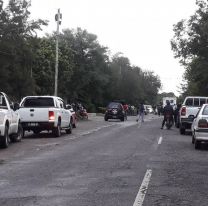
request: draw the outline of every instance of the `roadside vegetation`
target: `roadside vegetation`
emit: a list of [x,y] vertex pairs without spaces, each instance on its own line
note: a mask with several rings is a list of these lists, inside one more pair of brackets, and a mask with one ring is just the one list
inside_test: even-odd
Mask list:
[[[61,32],[59,38],[59,66],[58,89],[58,95],[69,102],[82,102],[85,107],[90,111],[96,111],[97,108],[105,106],[110,101],[117,99],[122,99],[131,104],[137,104],[141,101],[145,100],[147,104],[155,104],[157,100],[157,95],[161,85],[159,77],[151,71],[147,71],[137,66],[132,65],[129,59],[120,53],[111,55],[109,48],[100,45],[95,34],[90,33],[84,29],[77,28],[75,29],[66,29]],[[17,100],[27,95],[54,95],[55,53],[55,43],[56,33],[47,34],[43,37],[38,37],[37,32],[47,26],[47,20],[31,20],[29,9],[31,2],[26,0],[10,0],[8,5],[4,5],[4,1],[0,0],[0,73],[0,89]]]
[[171,42],[172,46],[172,50],[174,51],[175,57],[179,59],[181,64],[185,69],[184,78],[184,82],[181,86],[183,96],[192,95],[207,96],[208,92],[208,31],[208,5],[207,1],[197,0],[196,2],[197,6],[197,10],[189,19],[180,21],[174,26],[174,30],[175,34]]

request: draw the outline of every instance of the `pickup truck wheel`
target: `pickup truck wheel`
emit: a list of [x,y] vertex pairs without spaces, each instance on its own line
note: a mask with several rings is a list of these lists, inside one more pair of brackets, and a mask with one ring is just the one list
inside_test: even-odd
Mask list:
[[57,128],[56,126],[53,130],[53,132],[56,137],[60,137],[61,135],[61,125],[60,127],[61,123],[58,123]]
[[71,121],[70,121],[68,129],[65,130],[67,134],[71,134],[72,132],[72,125]]
[[3,138],[1,140],[1,144],[2,148],[7,148],[8,147],[10,142],[10,138],[8,132],[8,126],[5,126],[5,129],[4,136],[0,137]]
[[23,136],[24,136],[23,132],[24,134],[22,126],[19,122],[18,127],[18,129],[17,134],[16,134],[11,137],[11,141],[14,142],[21,142]]

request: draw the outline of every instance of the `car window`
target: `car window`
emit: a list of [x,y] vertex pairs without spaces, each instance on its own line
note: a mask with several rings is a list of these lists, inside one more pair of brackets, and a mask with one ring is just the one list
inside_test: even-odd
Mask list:
[[185,104],[187,106],[193,106],[193,98],[187,98]]
[[200,106],[199,102],[199,98],[194,98],[194,106]]
[[208,106],[205,106],[203,111],[202,114],[203,115],[208,115]]
[[120,104],[118,103],[112,102],[107,106],[110,108],[119,108]]
[[25,101],[24,101],[22,106],[27,107],[54,107],[54,102],[53,98],[45,97],[33,97],[29,98],[26,98]]
[[6,108],[7,110],[7,106],[5,98],[1,93],[0,98],[0,108]]
[[201,106],[206,103],[206,99],[204,98],[200,98],[200,106]]

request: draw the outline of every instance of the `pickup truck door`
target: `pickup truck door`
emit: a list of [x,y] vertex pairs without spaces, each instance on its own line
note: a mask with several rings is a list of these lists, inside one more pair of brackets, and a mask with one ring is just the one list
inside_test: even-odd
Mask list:
[[64,104],[63,100],[59,99],[60,106],[62,118],[61,127],[68,127],[69,125],[70,120],[69,113],[65,108],[65,104]]

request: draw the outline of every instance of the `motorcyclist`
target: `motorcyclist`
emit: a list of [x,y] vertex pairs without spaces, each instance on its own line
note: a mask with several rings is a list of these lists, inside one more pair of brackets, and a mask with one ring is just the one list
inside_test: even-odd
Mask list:
[[166,105],[163,109],[164,120],[163,118],[163,120],[161,129],[163,129],[164,126],[166,121],[167,121],[167,115],[171,115],[170,116],[173,123],[173,118],[174,112],[172,106],[171,106],[169,101],[167,101]]

